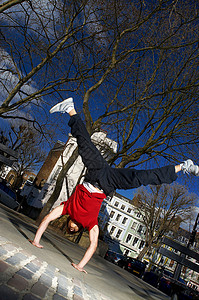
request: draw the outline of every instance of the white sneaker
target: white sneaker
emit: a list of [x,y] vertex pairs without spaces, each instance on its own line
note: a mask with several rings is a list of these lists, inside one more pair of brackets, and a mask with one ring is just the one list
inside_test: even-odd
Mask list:
[[194,164],[192,160],[188,159],[189,160],[185,161],[181,164],[181,166],[183,173],[192,174],[196,176],[199,176],[199,166],[195,165]]
[[74,107],[73,98],[71,97],[69,98],[68,98],[63,101],[58,103],[50,109],[50,113],[58,112],[63,113],[67,112],[68,114]]

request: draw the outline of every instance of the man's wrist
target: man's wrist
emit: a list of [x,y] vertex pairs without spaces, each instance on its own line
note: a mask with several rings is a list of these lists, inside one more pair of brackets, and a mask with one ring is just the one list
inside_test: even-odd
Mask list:
[[85,265],[83,264],[81,264],[81,262],[77,264],[78,267],[82,269],[83,269]]

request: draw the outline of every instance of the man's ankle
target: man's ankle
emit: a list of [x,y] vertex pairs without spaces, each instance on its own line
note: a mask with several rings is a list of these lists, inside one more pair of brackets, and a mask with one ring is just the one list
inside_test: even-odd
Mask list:
[[77,114],[76,110],[73,108],[72,109],[69,113],[68,111],[69,116],[71,116],[72,118],[72,116]]
[[176,165],[175,168],[175,173],[177,173],[181,171],[182,170],[181,165]]

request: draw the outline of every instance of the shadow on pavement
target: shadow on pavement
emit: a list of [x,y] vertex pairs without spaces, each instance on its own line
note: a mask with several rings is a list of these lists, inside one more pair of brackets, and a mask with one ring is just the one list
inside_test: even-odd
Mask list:
[[[27,241],[31,243],[31,241],[29,237],[26,234],[20,227],[19,224],[21,224],[25,227],[30,231],[34,233],[35,233],[35,231],[31,226],[27,224],[22,221],[18,220],[17,221],[11,218],[9,218],[10,221],[15,227],[18,231]],[[49,243],[58,251],[71,263],[73,263],[73,261],[69,256],[65,254],[63,250],[58,247],[55,243],[44,235],[43,238],[45,240]],[[34,245],[33,247],[35,247]]]
[[[128,287],[136,294],[144,299],[147,297],[148,300],[152,300],[154,299],[153,296],[157,297],[160,296],[160,292],[154,288],[149,286],[148,285],[147,289],[142,286],[140,286],[140,282],[144,284],[145,284],[145,282],[141,280],[141,279],[137,277],[132,274],[130,274],[136,278],[139,282],[135,282],[134,285],[135,286],[132,286],[128,284]],[[116,274],[126,280],[127,280],[126,276],[124,277],[118,272],[114,271]],[[164,298],[161,299],[166,299],[166,294]],[[127,270],[126,272],[128,272]]]
[[150,294],[152,294],[154,295],[152,296],[160,296],[159,293],[154,291],[155,290],[150,289],[150,293],[149,295],[149,292],[145,289],[143,289],[143,291],[137,289],[129,285],[129,287],[132,291],[133,289],[133,292],[142,297],[143,297],[143,300],[147,295],[147,298],[148,300],[153,299],[155,298],[152,298]]

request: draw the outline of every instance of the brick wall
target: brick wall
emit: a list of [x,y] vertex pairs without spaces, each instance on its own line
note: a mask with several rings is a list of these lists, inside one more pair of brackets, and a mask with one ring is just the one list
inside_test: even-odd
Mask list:
[[34,185],[35,184],[38,188],[40,187],[41,189],[48,178],[52,170],[60,156],[63,152],[66,144],[62,143],[64,142],[57,141],[53,148],[50,151],[44,163],[35,179]]

